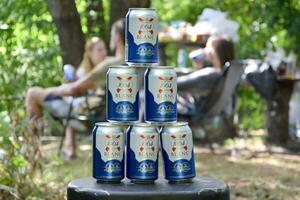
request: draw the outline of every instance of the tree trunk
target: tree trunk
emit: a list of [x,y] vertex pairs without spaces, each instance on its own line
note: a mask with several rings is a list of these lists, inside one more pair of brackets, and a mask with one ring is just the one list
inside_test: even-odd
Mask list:
[[151,1],[152,0],[111,0],[110,3],[110,26],[117,20],[125,17],[127,12],[128,12],[128,8],[136,7],[137,8],[141,7],[142,8],[146,8],[150,7]]
[[88,35],[91,36],[95,36],[99,34],[102,39],[106,41],[107,39],[108,31],[104,17],[103,5],[103,1],[101,0],[88,0],[87,3],[86,11],[87,15],[87,21]]
[[289,131],[288,127],[289,113],[289,101],[293,90],[294,82],[293,80],[283,80],[281,81],[277,81],[275,85],[274,93],[270,101],[268,101],[268,109],[266,113],[266,125],[268,132],[268,141],[272,143],[285,146],[289,140]]
[[51,14],[53,20],[56,26],[59,38],[59,40],[62,51],[63,64],[71,64],[77,67],[81,62],[84,51],[84,35],[82,31],[79,15],[74,0],[47,0],[48,7]]

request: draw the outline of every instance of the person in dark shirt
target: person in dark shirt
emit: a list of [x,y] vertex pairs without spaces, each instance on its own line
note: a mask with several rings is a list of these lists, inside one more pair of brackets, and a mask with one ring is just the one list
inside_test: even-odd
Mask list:
[[[194,112],[196,107],[201,101],[203,102],[216,83],[222,75],[222,69],[226,62],[230,61],[234,59],[234,47],[233,42],[229,39],[225,37],[219,36],[210,36],[206,44],[206,47],[199,52],[198,59],[193,60],[193,64],[198,70],[189,74],[178,77],[177,82],[178,89],[179,93],[178,98],[178,112],[181,114],[186,114]],[[208,67],[203,68],[204,62]]]

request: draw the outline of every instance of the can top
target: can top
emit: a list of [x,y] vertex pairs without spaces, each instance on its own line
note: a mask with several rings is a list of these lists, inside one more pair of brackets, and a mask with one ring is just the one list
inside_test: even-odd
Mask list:
[[171,127],[170,126],[172,127],[185,126],[189,125],[188,124],[188,122],[176,122],[174,123],[168,123],[163,125],[163,126],[167,127]]
[[156,11],[156,9],[154,8],[129,8],[129,10],[151,10]]
[[140,122],[138,123],[133,124],[133,126],[138,127],[149,127],[154,126],[148,123]]
[[163,69],[173,69],[176,67],[170,66],[152,66],[148,68],[152,69],[150,68]]
[[130,66],[126,65],[113,65],[109,66],[109,68],[132,68]]
[[132,125],[136,123],[135,121],[113,121],[109,120],[108,119],[109,123],[119,126],[128,126]]
[[121,125],[121,124],[106,122],[99,122],[95,123],[95,125],[105,127],[120,127]]

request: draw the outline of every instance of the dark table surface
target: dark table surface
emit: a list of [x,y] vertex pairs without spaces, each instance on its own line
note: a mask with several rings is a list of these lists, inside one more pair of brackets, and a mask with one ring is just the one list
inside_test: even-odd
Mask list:
[[192,183],[171,184],[162,178],[160,178],[153,184],[144,185],[131,183],[129,180],[125,179],[121,183],[117,184],[97,183],[95,179],[88,177],[75,180],[69,183],[67,193],[67,200],[113,200],[117,199],[124,200],[135,200],[139,199],[146,200],[185,200],[229,200],[229,187],[222,181],[206,177],[198,177],[194,179]]

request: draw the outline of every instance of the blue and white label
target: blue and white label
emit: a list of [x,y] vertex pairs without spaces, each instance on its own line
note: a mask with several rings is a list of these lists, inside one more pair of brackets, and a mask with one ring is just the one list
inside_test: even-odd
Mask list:
[[[96,147],[100,153],[101,155],[101,159],[105,162],[113,160],[121,161],[125,158],[123,158],[124,154],[124,134],[121,132],[117,133],[112,133],[108,134],[98,133],[96,135]],[[115,168],[117,168],[117,166],[106,166],[107,170]]]
[[191,178],[195,177],[195,166],[193,148],[193,144],[192,137],[191,133],[185,132],[177,132],[171,133],[162,132],[161,137],[162,146],[162,150],[164,162],[165,173],[166,179],[175,181],[181,179]]
[[[169,102],[174,103],[176,102],[177,88],[177,77],[175,76],[162,76],[164,75],[158,76],[154,76],[150,74],[149,77],[149,90],[152,94],[156,103],[159,104],[163,102]],[[161,107],[161,109],[166,109],[167,111],[167,107]]]
[[131,17],[130,13],[125,20],[127,20],[126,31],[126,42],[125,47],[126,51],[125,60],[131,63],[158,63],[158,18],[152,13],[148,15],[144,13],[136,13],[135,12],[136,16]]
[[120,74],[114,73],[109,75],[108,79],[107,108],[107,119],[117,121],[137,121],[139,116],[138,103],[138,78],[136,74]]
[[122,167],[121,167],[120,163],[116,162],[115,163],[111,162],[109,162],[105,165],[104,170],[105,172],[110,173],[120,173],[118,172],[122,171]]
[[162,145],[168,156],[168,159],[173,162],[176,162],[174,161],[184,159],[186,160],[190,160],[192,157],[193,144],[192,137],[187,133],[183,132],[179,134],[162,134]]
[[158,135],[156,132],[150,133],[152,132],[137,133],[133,131],[131,131],[130,136],[130,147],[132,151],[133,151],[135,155],[135,159],[139,162],[140,162],[144,160],[148,160],[157,161],[158,157],[158,148],[159,140]]
[[99,180],[120,180],[124,178],[124,154],[125,150],[124,149],[124,134],[121,129],[116,129],[109,131],[104,131],[102,127],[100,128],[96,126],[93,131],[93,177]]
[[146,101],[145,117],[146,121],[157,122],[162,122],[177,121],[177,106],[176,102],[177,98],[177,78],[176,74],[172,75],[171,74],[167,75],[159,75],[152,73],[150,69],[146,74],[146,78],[145,82],[146,88],[145,93],[146,91],[146,96],[145,103]]
[[155,129],[152,131],[146,131],[142,133],[137,132],[133,129],[128,135],[127,146],[127,178],[131,179],[142,180],[154,180],[158,178],[158,162],[159,140],[159,136]]
[[126,101],[132,103],[136,102],[135,101],[138,90],[137,84],[138,82],[137,77],[138,76],[129,74],[125,75],[122,75],[114,74],[109,77],[109,78],[108,84],[109,90],[112,95],[112,100],[116,103],[123,102],[121,101]]
[[191,167],[189,162],[183,162],[181,163],[175,163],[173,166],[172,172],[173,171],[177,173],[185,173],[191,170]]
[[137,45],[139,45],[145,43],[149,43],[153,45],[157,44],[158,30],[158,19],[152,15],[145,15],[143,16],[130,18],[130,20],[128,24],[128,29],[129,33],[133,36],[133,42]]

